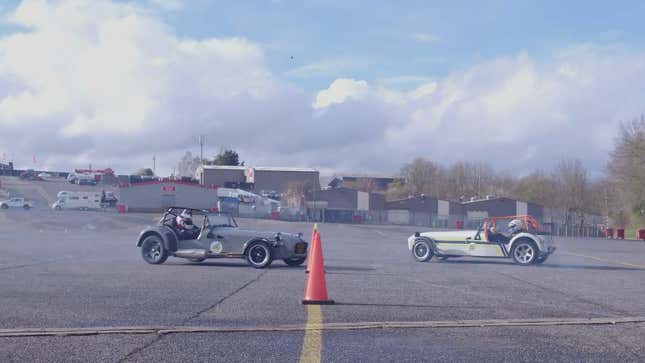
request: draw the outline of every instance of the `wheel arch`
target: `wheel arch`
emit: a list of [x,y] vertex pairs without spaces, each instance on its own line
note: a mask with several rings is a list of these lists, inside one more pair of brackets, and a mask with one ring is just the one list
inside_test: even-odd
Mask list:
[[150,236],[154,235],[160,238],[164,246],[167,251],[173,252],[177,250],[177,239],[173,231],[169,230],[165,230],[161,228],[149,228],[141,232],[137,242],[137,247],[141,247],[144,240]]
[[434,254],[436,251],[436,243],[432,238],[425,236],[421,236],[419,237],[415,237],[413,241],[412,247],[418,242],[423,241],[427,242],[430,248],[431,248]]
[[242,255],[246,256],[249,248],[253,243],[260,242],[266,244],[269,248],[273,249],[274,246],[270,243],[272,242],[265,238],[254,238],[244,243],[242,250]]
[[510,252],[518,241],[527,240],[533,242],[536,246],[539,251],[537,252],[544,252],[543,244],[542,243],[539,239],[532,235],[527,233],[521,233],[516,236],[510,241],[508,251]]

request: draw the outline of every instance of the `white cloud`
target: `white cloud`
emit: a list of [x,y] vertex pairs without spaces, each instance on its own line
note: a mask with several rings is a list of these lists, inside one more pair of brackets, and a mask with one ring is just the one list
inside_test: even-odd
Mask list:
[[368,90],[368,85],[366,81],[357,81],[353,79],[336,79],[328,88],[319,92],[313,105],[317,109],[326,107],[333,104],[343,103],[350,98],[360,98],[366,95]]
[[[327,170],[393,172],[410,159],[420,155],[446,163],[459,159],[488,160],[500,168],[523,172],[538,167],[550,168],[559,158],[579,157],[592,169],[603,170],[607,152],[611,149],[618,122],[644,113],[645,51],[588,45],[572,47],[550,57],[538,59],[524,52],[486,61],[442,77],[429,80],[400,78],[418,87],[405,90],[391,88],[390,84],[347,78],[333,79],[328,87],[311,95],[276,77],[267,66],[261,47],[243,38],[212,38],[199,40],[179,37],[147,8],[108,0],[65,0],[54,2],[26,0],[9,16],[19,29],[0,37],[0,151],[15,156],[18,166],[29,166],[34,153],[43,166],[70,168],[89,164],[113,167],[123,173],[151,163],[153,152],[163,172],[168,172],[187,148],[197,149],[196,137],[202,133],[208,137],[209,155],[226,146],[240,150],[243,159],[253,164],[311,166]],[[309,71],[331,71],[334,65],[309,67]]]
[[185,3],[185,0],[149,0],[149,3],[154,6],[160,7],[162,9],[171,11],[174,10],[178,10],[184,7]]
[[337,58],[333,59],[327,59],[311,63],[296,67],[284,73],[286,77],[305,78],[319,76],[327,76],[331,75],[333,76],[343,72],[348,72],[355,68],[361,64],[358,60],[350,58]]
[[441,39],[438,35],[429,33],[414,33],[409,36],[414,40],[421,43],[436,43],[441,41]]

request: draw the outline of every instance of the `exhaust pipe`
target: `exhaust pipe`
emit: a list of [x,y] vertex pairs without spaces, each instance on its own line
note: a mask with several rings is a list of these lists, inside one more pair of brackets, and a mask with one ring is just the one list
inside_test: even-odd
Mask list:
[[186,249],[184,250],[179,250],[174,253],[176,257],[201,259],[207,257],[207,252],[206,250],[198,249]]

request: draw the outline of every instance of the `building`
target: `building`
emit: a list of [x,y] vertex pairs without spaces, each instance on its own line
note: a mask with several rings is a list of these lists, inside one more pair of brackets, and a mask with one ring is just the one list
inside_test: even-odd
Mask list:
[[128,211],[139,212],[157,212],[173,206],[184,207],[199,209],[213,209],[218,207],[218,198],[217,189],[212,187],[208,187],[193,183],[188,183],[177,181],[151,181],[132,184],[123,184],[119,185],[119,203],[125,205]]
[[243,166],[231,166],[209,165],[198,166],[196,173],[195,179],[197,179],[201,185],[207,186],[230,187],[237,187],[241,184],[246,182],[246,168]]
[[313,188],[319,190],[320,188],[319,173],[317,170],[309,168],[293,168],[271,167],[252,167],[247,169],[246,174],[246,182],[253,185],[253,189],[258,193],[274,191],[280,194],[284,193],[291,187],[295,185],[309,185]]
[[526,202],[504,197],[490,198],[465,202],[463,204],[468,220],[473,221],[477,221],[489,217],[494,217],[520,215],[524,215],[529,214],[536,218],[538,221],[542,221],[544,216],[544,207],[534,203]]
[[423,196],[412,197],[386,202],[387,216],[388,223],[406,225],[418,225],[438,227],[455,227],[457,223],[465,219],[464,207],[460,203],[449,201],[441,200],[421,195]]
[[384,195],[377,193],[369,193],[347,188],[335,188],[317,191],[314,200],[312,195],[306,203],[308,218],[318,221],[344,223],[382,223],[386,203]]
[[341,176],[333,178],[329,185],[331,188],[346,187],[344,188],[357,189],[372,192],[386,193],[391,183],[403,181],[401,178],[387,177],[361,176]]

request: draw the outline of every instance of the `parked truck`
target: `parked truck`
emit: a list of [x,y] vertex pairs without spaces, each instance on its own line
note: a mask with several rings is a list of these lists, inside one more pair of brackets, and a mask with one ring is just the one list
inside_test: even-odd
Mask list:
[[82,210],[99,209],[102,207],[102,202],[103,192],[65,192],[63,193],[59,193],[59,199],[51,205],[54,210],[72,209],[78,209]]

